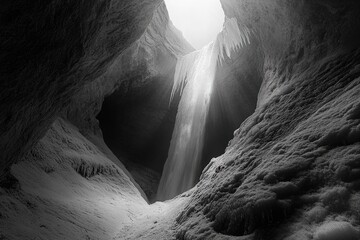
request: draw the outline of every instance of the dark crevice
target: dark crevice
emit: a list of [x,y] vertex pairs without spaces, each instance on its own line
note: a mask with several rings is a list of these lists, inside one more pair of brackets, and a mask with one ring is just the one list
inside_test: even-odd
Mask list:
[[[105,142],[114,153],[125,165],[138,183],[147,193],[149,199],[153,199],[156,192],[156,188],[145,190],[147,183],[153,186],[158,184],[167,158],[173,131],[176,119],[177,109],[181,97],[177,93],[173,102],[169,105],[173,79],[174,71],[165,75],[146,79],[146,69],[140,68],[128,75],[126,81],[113,93],[105,99],[100,113],[98,117]],[[258,94],[262,80],[259,69],[259,63],[250,60],[249,54],[256,44],[249,46],[234,54],[233,59],[226,59],[223,63],[218,65],[205,130],[202,158],[197,178],[199,178],[202,171],[212,158],[222,155],[233,136],[234,131],[238,128],[245,119],[253,113],[256,107]],[[149,176],[148,180],[142,183],[144,176]]]

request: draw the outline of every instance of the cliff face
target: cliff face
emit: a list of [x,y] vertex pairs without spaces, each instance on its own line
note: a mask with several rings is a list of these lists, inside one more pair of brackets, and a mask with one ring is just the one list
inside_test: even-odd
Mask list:
[[[124,158],[115,156],[104,142],[96,115],[100,112],[105,97],[117,90],[124,93],[128,99],[132,97],[130,93],[149,92],[149,88],[159,91],[159,86],[166,85],[165,91],[157,93],[165,99],[167,91],[171,92],[172,76],[177,56],[193,50],[171,24],[164,4],[159,4],[143,33],[124,50],[115,55],[113,60],[102,66],[104,73],[93,81],[88,81],[80,87],[80,83],[76,83],[77,91],[73,89],[63,96],[70,97],[61,108],[51,110],[58,111],[45,135],[19,160],[11,164],[11,177],[7,178],[0,190],[0,239],[7,239],[111,239],[118,233],[120,228],[139,218],[149,210],[146,196],[123,165]],[[168,111],[168,98],[158,105],[153,104],[152,110],[157,114]],[[147,117],[145,122],[149,123],[158,121],[158,117],[152,119]],[[149,15],[152,9],[138,9],[139,15],[143,10]],[[42,116],[32,113],[34,119]],[[7,136],[1,136],[1,141],[5,141]],[[40,121],[38,128],[45,128]],[[147,178],[139,174],[135,178]],[[165,67],[161,61],[167,61]],[[48,103],[42,103],[46,109]],[[120,94],[120,101],[125,98]],[[118,109],[111,109],[113,114]],[[141,25],[146,23],[136,22]],[[135,17],[134,13],[128,12]],[[128,11],[132,9],[122,9]]]
[[[165,4],[161,4],[154,13],[152,20],[142,36],[121,54],[108,69],[105,74],[94,81],[85,85],[79,93],[73,97],[69,106],[63,113],[64,117],[69,120],[79,128],[81,133],[102,149],[113,161],[118,162],[117,157],[131,169],[130,162],[139,162],[156,170],[161,173],[163,162],[166,158],[172,131],[173,119],[175,117],[177,108],[176,104],[169,106],[170,94],[173,82],[173,77],[177,58],[193,50],[180,33],[172,24],[168,15]],[[157,191],[155,186],[153,191]]]
[[107,144],[114,150],[116,155],[126,157],[133,161],[138,161],[160,172],[167,153],[172,131],[173,120],[177,110],[176,104],[169,106],[170,95],[177,58],[190,52],[194,49],[183,39],[181,34],[174,28],[169,17],[164,3],[155,13],[153,20],[144,34],[117,62],[108,76],[106,81],[112,78],[117,80],[118,86],[114,92],[106,98],[98,117]]
[[[263,81],[255,113],[244,122],[236,132],[224,155],[212,160],[205,170],[199,183],[193,191],[189,205],[177,219],[180,225],[178,237],[182,239],[232,239],[232,236],[247,236],[241,239],[324,239],[340,232],[349,239],[357,239],[356,230],[360,224],[359,205],[359,136],[360,51],[358,46],[359,36],[360,21],[357,16],[360,10],[358,1],[350,1],[342,3],[334,1],[241,1],[223,0],[222,3],[227,17],[237,17],[239,23],[246,25],[254,31],[264,57],[256,60],[265,62],[262,71]],[[342,230],[344,223],[347,230]]]
[[[263,78],[261,69],[263,68],[263,53],[259,47],[259,42],[254,38],[250,45],[246,45],[239,51],[232,51],[231,58],[226,58],[222,63],[218,65],[211,97],[205,132],[205,138],[201,170],[205,168],[212,158],[223,154],[229,142],[233,137],[234,131],[256,110],[258,95]],[[200,178],[201,172],[198,173]]]
[[22,0],[2,2],[0,12],[1,50],[0,62],[1,68],[0,103],[0,146],[1,158],[0,181],[4,187],[10,183],[6,176],[12,163],[18,160],[25,153],[42,137],[53,120],[55,115],[68,104],[70,98],[86,83],[103,74],[105,70],[122,51],[128,47],[141,36],[152,18],[154,11],[161,1],[152,0],[136,1],[95,0],[89,1],[60,1],[56,0],[28,2]]
[[[65,116],[85,132],[91,133],[101,136],[96,116],[100,113],[104,98],[110,95],[120,88],[121,91],[125,93],[132,90],[132,88],[139,89],[147,84],[153,84],[152,81],[156,81],[156,77],[168,77],[174,66],[177,57],[185,54],[193,50],[191,46],[182,37],[181,33],[173,27],[168,15],[164,2],[155,11],[150,23],[145,30],[141,37],[133,43],[117,57],[102,76],[87,84],[71,99],[71,103],[64,113]],[[169,77],[164,84],[172,85],[172,77]]]
[[[2,166],[0,173],[0,239],[38,238],[43,239],[252,239],[322,240],[338,236],[345,240],[358,239],[360,222],[360,50],[358,45],[360,38],[360,3],[356,0],[340,2],[336,0],[301,1],[295,0],[221,0],[226,15],[237,19],[239,24],[248,27],[253,33],[250,45],[240,50],[232,61],[228,60],[218,71],[217,91],[211,101],[216,105],[222,105],[217,99],[226,99],[225,104],[235,116],[233,126],[246,119],[236,131],[224,154],[210,162],[203,172],[199,183],[191,190],[168,202],[148,205],[120,161],[152,142],[156,145],[158,136],[154,130],[164,123],[170,123],[166,116],[174,114],[176,107],[168,108],[168,97],[177,56],[192,50],[168,21],[165,7],[158,1],[35,1],[30,6],[19,0],[3,2],[0,12],[0,29],[7,34],[1,41],[0,65],[3,69],[0,90],[0,147]],[[123,123],[117,134],[120,144],[113,147],[127,150],[132,146],[131,152],[114,155],[104,142],[96,116],[101,110],[100,123],[113,117]],[[210,146],[219,133],[210,132],[208,138]],[[213,115],[218,116],[218,110],[227,108],[214,106]],[[8,176],[10,165],[12,178]]]

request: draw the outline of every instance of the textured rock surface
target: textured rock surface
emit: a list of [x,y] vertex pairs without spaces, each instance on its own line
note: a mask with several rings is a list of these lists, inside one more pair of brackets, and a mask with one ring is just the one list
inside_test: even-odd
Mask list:
[[[105,144],[96,117],[100,110],[105,96],[110,94],[121,85],[125,86],[121,90],[130,91],[137,90],[151,86],[156,89],[157,77],[171,88],[172,77],[166,76],[174,64],[163,69],[160,61],[169,60],[175,62],[176,56],[192,50],[169,21],[165,5],[160,4],[149,25],[139,39],[117,57],[103,75],[94,81],[88,81],[70,100],[62,109],[61,114],[63,118],[57,118],[41,140],[19,161],[11,167],[11,177],[5,182],[7,186],[0,189],[0,239],[111,239],[116,235],[129,234],[127,230],[134,221],[140,222],[146,214],[158,213],[159,219],[165,205],[154,205],[150,208],[146,201],[146,197],[119,160]],[[131,170],[149,196],[156,191],[158,176],[150,171],[145,175],[143,169],[138,169],[132,166]],[[165,224],[171,224],[175,218],[173,213],[170,221]],[[164,102],[168,110],[168,98]],[[152,109],[158,109],[157,104]],[[149,183],[149,179],[155,182]]]
[[[151,84],[151,80],[157,76],[165,75],[172,68],[171,64],[164,67],[161,61],[166,62],[163,55],[167,55],[171,56],[173,61],[180,55],[191,51],[192,49],[173,26],[169,19],[165,4],[161,4],[154,13],[151,21],[142,36],[121,54],[119,55],[103,75],[92,82],[85,85],[77,95],[73,97],[70,105],[65,112],[66,117],[79,127],[85,131],[91,132],[96,135],[100,135],[98,123],[96,117],[99,113],[101,109],[104,97],[110,95],[120,87],[125,86],[122,90],[126,92],[134,88],[138,89],[147,84]],[[170,85],[173,80],[167,79]]]
[[[112,91],[118,80],[114,76],[123,70],[115,57],[141,36],[152,16],[152,11],[159,3],[150,1],[93,1],[81,2],[37,1],[28,6],[19,1],[6,1],[1,9],[1,31],[7,33],[1,40],[1,45],[7,51],[1,52],[2,75],[0,93],[0,136],[0,144],[2,171],[20,156],[27,152],[20,162],[12,165],[11,172],[17,182],[9,178],[0,189],[0,238],[9,239],[39,238],[44,239],[266,239],[308,240],[340,235],[353,239],[359,234],[360,218],[360,50],[358,44],[360,40],[360,3],[356,0],[339,2],[334,0],[303,1],[293,0],[221,0],[227,16],[236,18],[255,32],[252,42],[257,44],[244,50],[243,57],[256,66],[247,73],[240,61],[235,75],[252,77],[252,70],[263,79],[256,111],[237,130],[224,155],[212,160],[204,171],[200,182],[196,187],[172,201],[148,206],[120,164],[113,163],[115,158],[102,141],[94,116],[98,112],[103,97]],[[42,140],[28,151],[46,130],[54,115],[71,102],[76,101],[64,112],[79,129],[65,120],[58,118]],[[103,72],[110,64],[110,68],[106,75],[110,81],[99,78],[94,83],[88,83]],[[128,79],[136,79],[133,88],[144,86],[141,78],[131,77],[131,71]],[[71,98],[85,81],[89,84],[76,97]],[[132,56],[136,42],[124,55]],[[92,95],[96,89],[103,89],[98,95]],[[150,64],[143,69],[158,69]],[[20,32],[10,32],[16,27]]]
[[[262,67],[264,62],[260,60],[262,56],[257,40],[253,40],[251,44],[244,47],[239,51],[233,52],[231,58],[226,60],[218,66],[213,89],[205,133],[205,140],[202,161],[201,171],[202,171],[213,157],[219,156],[223,154],[229,142],[233,137],[233,132],[240,126],[242,122],[254,112],[257,104],[258,95],[262,80]],[[201,172],[199,173],[200,178]]]
[[[82,133],[90,138],[99,145],[103,145],[102,135],[97,118],[98,113],[106,144],[110,147],[117,157],[125,161],[128,157],[141,152],[145,152],[146,148],[150,149],[154,152],[161,152],[154,146],[145,146],[149,142],[161,145],[160,141],[170,141],[166,137],[154,136],[162,125],[169,125],[169,131],[171,135],[171,123],[168,115],[176,113],[176,106],[170,109],[168,102],[173,80],[173,74],[177,57],[193,50],[173,26],[169,19],[165,4],[161,4],[155,12],[151,22],[140,39],[135,42],[118,57],[103,76],[88,84],[73,98],[65,113],[66,118],[79,127]],[[151,167],[151,155],[147,152],[140,155],[135,155],[135,160],[148,158],[145,162]],[[105,96],[107,98],[103,106]]]
[[85,82],[91,81],[102,74],[108,65],[126,48],[140,37],[151,20],[154,11],[161,1],[157,0],[125,1],[106,0],[76,1],[60,1],[56,0],[28,2],[23,0],[1,2],[0,15],[1,47],[0,64],[1,68],[0,103],[0,147],[1,157],[0,180],[6,186],[5,176],[11,164],[17,160],[25,153],[43,136],[54,117],[63,107],[67,105],[68,101]]
[[334,1],[242,1],[222,0],[227,17],[237,17],[239,21],[255,31],[264,55],[263,82],[259,97],[258,106],[254,114],[244,122],[235,135],[224,155],[212,161],[205,171],[191,198],[191,202],[178,218],[179,228],[178,239],[231,239],[237,236],[245,236],[240,239],[311,239],[317,225],[306,220],[305,215],[319,215],[318,223],[333,219],[349,221],[353,225],[359,227],[360,222],[358,189],[359,175],[359,123],[358,114],[360,94],[360,52],[358,47],[360,23],[358,17],[360,9],[357,1],[342,3]]

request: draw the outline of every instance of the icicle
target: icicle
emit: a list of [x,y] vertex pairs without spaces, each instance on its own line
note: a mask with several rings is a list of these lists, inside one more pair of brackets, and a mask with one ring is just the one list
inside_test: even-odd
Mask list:
[[225,55],[230,58],[231,56],[231,52],[237,49],[241,49],[246,43],[250,45],[250,31],[246,26],[242,26],[240,31],[236,18],[232,18],[230,19],[226,19],[222,32],[218,34],[215,45],[217,45],[218,53],[218,58],[221,64],[225,60]]
[[171,94],[170,103],[171,103],[173,99],[176,92],[180,89],[180,94],[181,96],[184,87],[188,79],[190,79],[194,76],[192,76],[193,72],[193,65],[194,65],[199,54],[199,51],[195,51],[178,59],[178,60],[175,71],[174,79],[174,83]]
[[[242,48],[246,44],[250,44],[250,39],[251,31],[246,27],[242,25],[241,31],[235,18],[227,19],[224,24],[223,30],[219,33],[215,42],[210,44],[211,46],[213,43],[214,53],[221,64],[225,59],[225,53],[228,58],[232,57],[231,56],[231,52]],[[174,77],[174,85],[171,94],[170,103],[171,103],[177,91],[180,90],[180,94],[181,96],[184,87],[189,79],[193,77],[191,74],[195,74],[193,68],[195,65],[201,51],[195,51],[178,59]]]

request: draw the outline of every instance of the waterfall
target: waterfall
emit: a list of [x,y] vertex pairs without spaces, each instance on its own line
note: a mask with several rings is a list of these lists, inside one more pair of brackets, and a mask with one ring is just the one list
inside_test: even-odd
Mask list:
[[209,44],[200,50],[191,53],[179,59],[176,67],[174,79],[174,85],[172,90],[170,102],[172,101],[176,93],[180,91],[181,97],[179,105],[167,160],[164,167],[157,194],[158,200],[166,200],[172,198],[194,186],[197,181],[196,177],[200,166],[202,155],[204,140],[205,125],[210,104],[210,99],[217,66],[218,62],[222,62],[225,58],[225,54],[230,58],[231,52],[242,47],[244,44],[249,43],[250,30],[245,27],[239,28],[237,21],[234,17],[233,19],[226,19],[223,29],[218,35],[216,41]]

